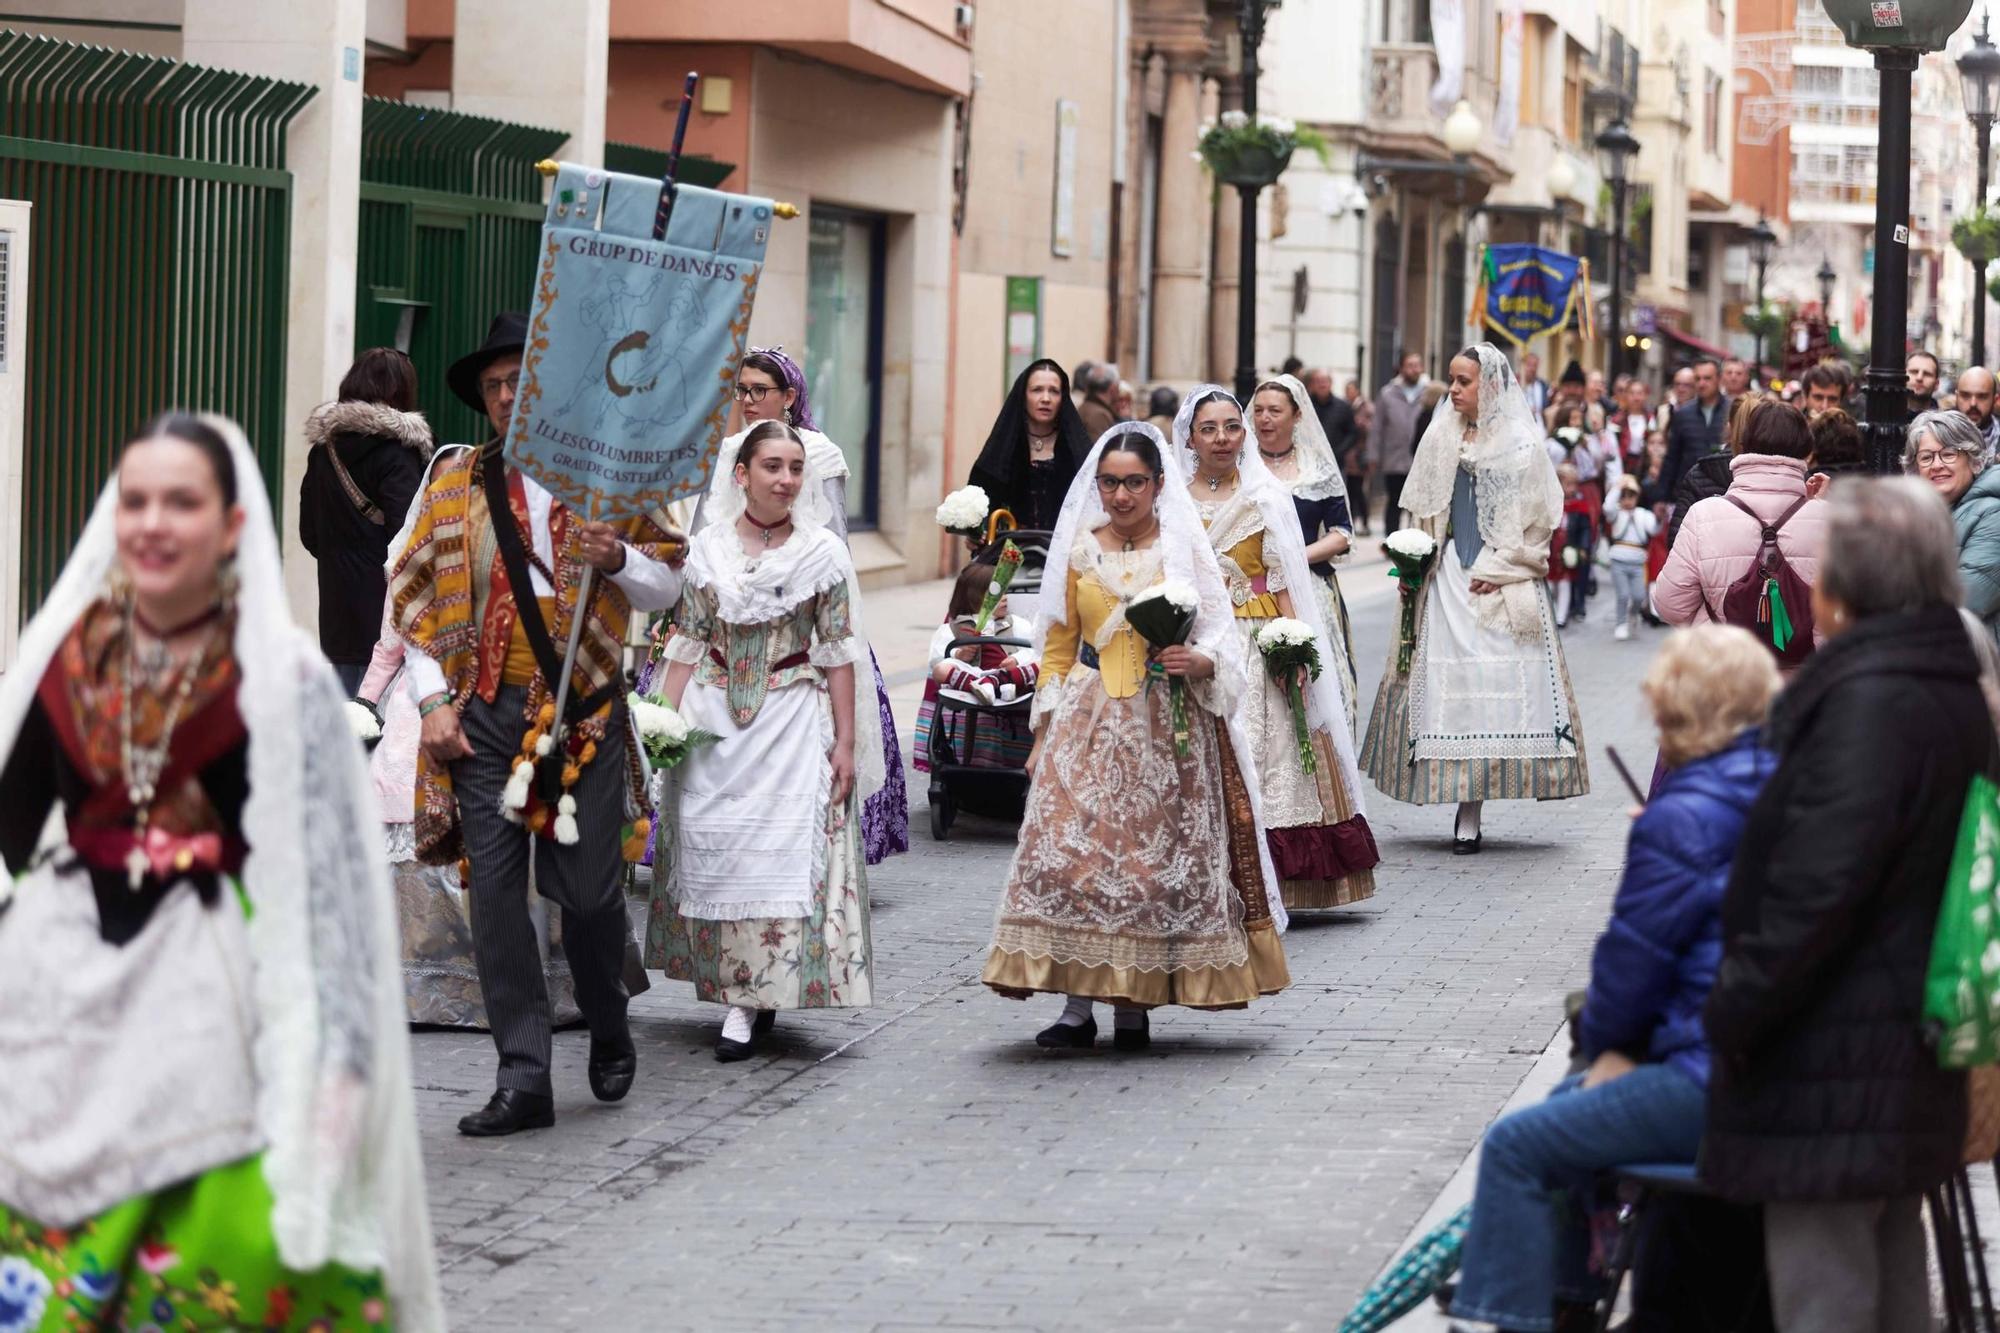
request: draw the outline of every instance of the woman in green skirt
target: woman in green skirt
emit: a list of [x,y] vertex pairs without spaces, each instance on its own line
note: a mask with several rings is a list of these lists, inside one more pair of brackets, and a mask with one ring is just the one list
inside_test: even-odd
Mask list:
[[0,1333],[87,1329],[433,1330],[443,1327],[416,1140],[393,911],[365,771],[333,672],[289,620],[265,486],[240,431],[221,418],[166,415],[129,440],[78,546],[0,687],[0,1070]]

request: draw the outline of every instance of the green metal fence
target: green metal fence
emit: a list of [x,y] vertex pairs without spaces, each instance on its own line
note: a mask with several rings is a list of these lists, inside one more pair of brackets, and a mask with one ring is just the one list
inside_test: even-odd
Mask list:
[[124,437],[148,416],[168,406],[217,411],[241,422],[256,449],[275,500],[282,456],[290,175],[283,170],[286,125],[315,91],[312,87],[0,29],[0,197],[32,200],[23,511],[22,605],[32,612],[59,573]]
[[418,370],[421,403],[440,441],[477,442],[491,433],[482,419],[452,395],[443,377],[450,362],[479,344],[494,314],[527,308],[533,285],[542,218],[542,179],[533,166],[567,140],[565,133],[371,97],[364,103],[356,347],[399,346],[410,354]]

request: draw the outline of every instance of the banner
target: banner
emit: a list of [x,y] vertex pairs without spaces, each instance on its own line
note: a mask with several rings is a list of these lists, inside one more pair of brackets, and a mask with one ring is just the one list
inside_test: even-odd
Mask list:
[[1526,244],[1486,245],[1480,271],[1481,298],[1475,307],[1486,325],[1521,346],[1531,339],[1568,323],[1573,313],[1577,313],[1586,337],[1592,336],[1590,325],[1589,276],[1587,260]]
[[1432,42],[1438,63],[1438,75],[1430,91],[1432,110],[1439,117],[1447,117],[1462,97],[1466,59],[1466,31],[1463,0],[1431,0]]
[[661,181],[564,164],[556,177],[542,234],[540,266],[530,307],[530,328],[507,446],[508,459],[579,514],[605,522],[629,519],[705,489],[728,420],[736,366],[744,352],[756,288],[774,215],[771,200],[680,185],[665,241],[652,239]]
[[1495,142],[1503,146],[1510,145],[1519,126],[1525,19],[1522,0],[1503,0],[1500,18],[1501,32],[1501,52],[1500,75],[1492,131]]

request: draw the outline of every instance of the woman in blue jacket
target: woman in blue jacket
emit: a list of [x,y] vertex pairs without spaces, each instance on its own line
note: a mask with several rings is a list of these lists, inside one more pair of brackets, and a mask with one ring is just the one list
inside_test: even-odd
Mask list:
[[1669,772],[1630,830],[1626,865],[1607,928],[1598,941],[1576,1037],[1590,1068],[1562,1082],[1547,1101],[1501,1118],[1486,1133],[1452,1314],[1515,1333],[1548,1333],[1569,1304],[1586,1305],[1595,1295],[1588,1273],[1587,1191],[1598,1172],[1624,1163],[1693,1162],[1702,1137],[1710,1055],[1701,1015],[1722,954],[1719,908],[1748,811],[1777,762],[1759,743],[1757,728],[1780,684],[1771,656],[1746,630],[1707,624],[1670,635],[1642,682]]

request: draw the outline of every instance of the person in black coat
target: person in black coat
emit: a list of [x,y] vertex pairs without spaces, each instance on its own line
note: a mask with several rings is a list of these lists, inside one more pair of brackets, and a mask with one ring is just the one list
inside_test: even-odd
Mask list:
[[1915,479],[1839,481],[1812,602],[1826,639],[1775,705],[1765,736],[1780,764],[1750,813],[1722,906],[1724,957],[1703,1015],[1714,1058],[1701,1179],[1728,1199],[1763,1203],[1773,1315],[1782,1330],[1915,1330],[1931,1326],[1920,1196],[1959,1169],[1968,1112],[1964,1074],[1942,1069],[1922,1027],[1924,984],[1940,902],[1970,779],[1993,768],[1995,741],[1971,641],[1957,607],[1956,543],[1943,502]]
[[1696,396],[1673,408],[1668,421],[1668,452],[1667,471],[1670,487],[1676,487],[1698,460],[1723,450],[1732,399],[1721,390],[1718,367],[1713,360],[1705,358],[1694,363]]
[[1052,529],[1074,476],[1095,443],[1071,399],[1069,380],[1058,363],[1044,357],[1029,364],[1017,377],[972,468],[967,483],[984,488],[993,509],[1006,508],[1023,530]]
[[374,348],[363,352],[341,381],[338,400],[316,410],[305,425],[310,451],[300,493],[300,540],[317,561],[320,645],[350,695],[357,691],[379,637],[385,600],[387,546],[404,522],[434,448],[430,427],[417,410],[417,375],[409,357],[393,348]]

